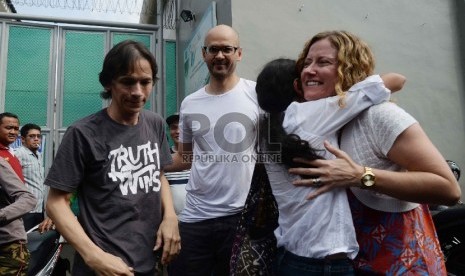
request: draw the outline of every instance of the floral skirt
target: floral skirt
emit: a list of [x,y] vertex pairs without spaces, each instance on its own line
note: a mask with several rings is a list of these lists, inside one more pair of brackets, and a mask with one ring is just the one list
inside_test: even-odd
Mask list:
[[410,211],[399,213],[383,212],[369,208],[359,201],[349,190],[348,195],[360,250],[355,260],[355,270],[362,275],[447,275],[443,256],[430,212],[427,205],[422,205]]

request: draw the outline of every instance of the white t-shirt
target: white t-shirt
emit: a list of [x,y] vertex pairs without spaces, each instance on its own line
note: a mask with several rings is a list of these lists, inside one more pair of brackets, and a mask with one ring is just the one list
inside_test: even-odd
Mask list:
[[249,189],[256,158],[255,150],[256,130],[259,114],[259,109],[255,89],[255,82],[249,80],[241,79],[233,89],[220,95],[208,94],[203,88],[185,98],[181,104],[180,113],[180,142],[185,143],[193,143],[193,159],[189,181],[186,188],[187,192],[186,205],[178,220],[185,222],[195,222],[239,213],[243,208]]
[[[266,167],[272,189],[279,207],[279,226],[275,232],[278,242],[278,247],[283,247],[287,250],[297,255],[312,258],[320,258],[337,253],[347,253],[352,260],[358,254],[358,246],[350,210],[345,189],[335,189],[330,192],[325,193],[312,200],[308,200],[307,196],[316,189],[312,187],[300,187],[292,185],[293,180],[300,177],[288,174],[286,166],[270,162]],[[324,140],[329,140],[333,146],[337,146],[337,131],[348,122],[362,111],[372,105],[388,100],[390,95],[379,75],[374,75],[350,88],[346,98],[346,105],[343,109],[338,106],[339,97],[336,96],[302,103],[292,103],[286,111],[283,126],[287,133],[293,133],[310,142],[313,148],[324,150],[321,154],[328,159],[334,159],[333,155],[326,151],[323,145]]]
[[[341,139],[341,149],[347,152],[355,162],[367,166],[390,171],[404,171],[406,170],[394,163],[387,158],[387,154],[393,145],[399,135],[409,127],[417,122],[411,115],[395,104],[391,103],[384,103],[372,107],[361,114],[344,128]],[[411,210],[419,206],[419,204],[400,200],[374,191],[360,189],[352,186],[351,190],[360,201],[367,206],[373,209],[386,212],[403,212]]]

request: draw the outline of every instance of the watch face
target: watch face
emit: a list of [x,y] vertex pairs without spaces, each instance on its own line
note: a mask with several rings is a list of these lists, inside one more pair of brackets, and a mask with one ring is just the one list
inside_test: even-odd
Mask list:
[[366,185],[364,186],[373,186],[375,182],[372,180],[368,180],[367,181],[366,180],[364,184]]
[[372,175],[366,174],[368,175],[363,176],[363,184],[368,187],[373,186],[375,183],[375,177]]

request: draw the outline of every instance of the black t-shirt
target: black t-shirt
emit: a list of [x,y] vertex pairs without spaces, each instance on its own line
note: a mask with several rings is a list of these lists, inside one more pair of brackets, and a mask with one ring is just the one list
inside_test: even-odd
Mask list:
[[44,183],[57,189],[69,192],[78,191],[80,214],[78,218],[85,231],[94,242],[105,251],[120,257],[138,273],[151,273],[155,265],[154,250],[156,235],[162,216],[160,190],[161,186],[160,177],[161,169],[172,162],[163,119],[155,113],[143,110],[140,115],[138,124],[134,126],[121,125],[112,120],[104,109],[80,120],[67,129],[53,164]]

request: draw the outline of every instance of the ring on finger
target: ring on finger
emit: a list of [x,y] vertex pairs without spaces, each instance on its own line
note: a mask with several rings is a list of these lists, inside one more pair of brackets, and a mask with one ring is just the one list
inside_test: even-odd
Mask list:
[[322,186],[322,182],[320,177],[316,177],[318,178],[313,178],[312,181],[314,187],[320,187]]

